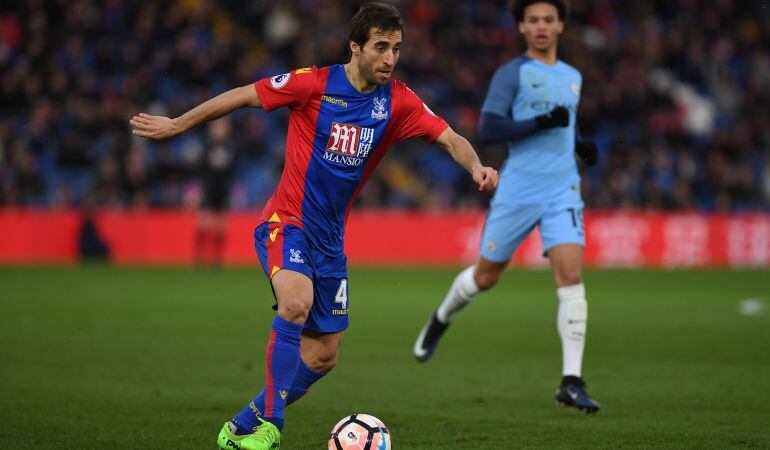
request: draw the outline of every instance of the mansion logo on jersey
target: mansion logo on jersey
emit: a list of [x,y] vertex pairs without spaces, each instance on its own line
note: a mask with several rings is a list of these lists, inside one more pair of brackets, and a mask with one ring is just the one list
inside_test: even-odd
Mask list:
[[374,134],[374,129],[370,128],[333,122],[331,131],[324,158],[330,161],[341,163],[351,166],[357,166],[361,165],[372,149]]

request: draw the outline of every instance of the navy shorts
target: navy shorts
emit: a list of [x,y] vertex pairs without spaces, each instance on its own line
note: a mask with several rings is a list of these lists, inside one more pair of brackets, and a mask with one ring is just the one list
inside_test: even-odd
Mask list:
[[280,222],[265,222],[256,228],[254,233],[255,247],[262,266],[269,279],[280,270],[286,269],[301,273],[310,278],[313,284],[313,303],[304,327],[319,332],[341,332],[349,326],[349,295],[347,269],[347,257],[343,254],[331,257],[321,252],[310,243],[302,229],[294,225],[285,225]]

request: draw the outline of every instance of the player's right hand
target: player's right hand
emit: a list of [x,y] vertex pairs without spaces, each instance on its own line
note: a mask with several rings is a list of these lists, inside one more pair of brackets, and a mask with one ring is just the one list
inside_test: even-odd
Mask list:
[[164,139],[179,135],[179,130],[174,120],[170,118],[162,116],[154,116],[143,113],[138,114],[140,115],[136,115],[130,120],[130,124],[136,128],[131,132],[137,136],[153,139]]
[[549,129],[559,127],[566,127],[569,123],[569,112],[564,106],[557,106],[548,113],[535,117],[536,124],[538,129]]
[[492,191],[497,187],[498,181],[498,172],[494,168],[483,166],[475,166],[472,171],[472,176],[474,180],[479,186],[479,191]]

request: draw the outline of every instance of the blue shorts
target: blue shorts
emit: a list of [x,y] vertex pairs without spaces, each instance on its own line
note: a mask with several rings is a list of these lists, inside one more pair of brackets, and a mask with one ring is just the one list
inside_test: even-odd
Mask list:
[[510,260],[517,248],[530,232],[538,225],[545,256],[550,249],[561,244],[574,244],[585,245],[583,218],[583,203],[578,189],[571,185],[538,202],[529,201],[520,203],[506,201],[497,198],[493,199],[486,220],[481,242],[481,257],[494,262],[504,262]]
[[[265,222],[256,228],[254,234],[256,250],[265,273],[270,279],[278,270],[286,269],[305,274],[313,283],[313,304],[304,326],[309,329],[325,333],[345,331],[349,324],[348,312],[349,308],[348,296],[347,259],[344,254],[332,257],[321,252],[310,243],[302,229],[294,225],[285,225],[279,222]],[[277,304],[272,307],[277,310]]]

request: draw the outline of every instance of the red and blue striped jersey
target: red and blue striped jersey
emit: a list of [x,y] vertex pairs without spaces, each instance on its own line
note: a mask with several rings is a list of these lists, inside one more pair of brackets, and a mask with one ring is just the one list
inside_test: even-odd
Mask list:
[[361,93],[352,86],[347,78],[343,64],[320,68],[304,68],[285,74],[263,79],[254,84],[265,112],[286,106],[291,110],[286,141],[286,154],[283,174],[274,194],[267,202],[260,216],[260,221],[278,221],[296,225],[303,229],[313,245],[324,253],[332,256],[342,253],[345,224],[350,208],[361,189],[390,146],[397,141],[419,136],[432,142],[448,127],[447,123],[428,109],[419,97],[402,82],[392,80],[368,93]]

